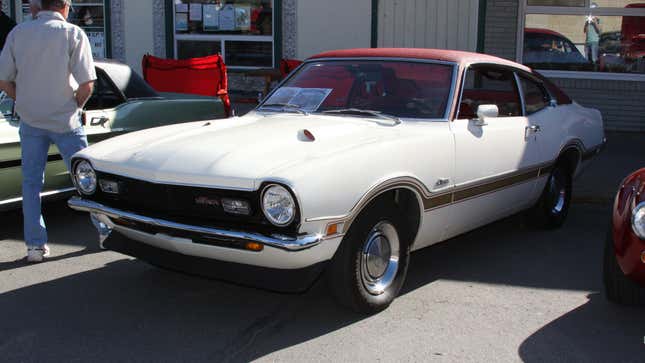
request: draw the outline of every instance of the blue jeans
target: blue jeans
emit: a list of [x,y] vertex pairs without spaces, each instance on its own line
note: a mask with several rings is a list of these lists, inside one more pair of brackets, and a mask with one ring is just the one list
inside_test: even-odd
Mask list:
[[73,154],[88,146],[87,139],[83,127],[78,128],[66,133],[57,133],[33,127],[21,122],[19,131],[21,143],[22,157],[22,186],[24,230],[24,239],[28,247],[40,247],[47,243],[47,233],[45,223],[41,211],[41,200],[40,195],[44,182],[44,175],[50,144],[55,144],[58,148],[69,171],[70,168],[70,159]]
[[593,63],[597,63],[598,61],[599,47],[599,43],[597,42],[590,42],[585,44],[585,50],[587,58],[587,59]]

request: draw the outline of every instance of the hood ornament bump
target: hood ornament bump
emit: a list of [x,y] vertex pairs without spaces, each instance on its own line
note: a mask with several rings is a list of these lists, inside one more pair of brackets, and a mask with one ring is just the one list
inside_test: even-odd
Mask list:
[[315,137],[314,136],[310,131],[306,129],[303,129],[298,132],[298,139],[301,141],[307,142],[311,142],[315,141]]

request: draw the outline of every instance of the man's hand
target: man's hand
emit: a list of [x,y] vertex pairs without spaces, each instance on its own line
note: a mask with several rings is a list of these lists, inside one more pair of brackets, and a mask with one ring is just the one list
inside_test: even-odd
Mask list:
[[15,100],[16,96],[16,88],[15,83],[6,81],[0,81],[0,90],[4,91],[9,97]]
[[94,81],[90,81],[83,84],[79,85],[75,96],[77,104],[79,108],[83,108],[85,104],[88,100],[90,97],[93,91],[94,85]]

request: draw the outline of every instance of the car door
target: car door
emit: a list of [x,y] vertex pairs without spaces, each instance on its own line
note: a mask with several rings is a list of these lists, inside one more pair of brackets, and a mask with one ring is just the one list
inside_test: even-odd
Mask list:
[[[562,142],[565,140],[565,135],[570,135],[570,130],[566,129],[571,125],[562,120],[567,117],[562,114],[563,110],[556,108],[556,101],[553,100],[546,87],[541,80],[527,73],[519,72],[518,79],[522,93],[525,106],[525,111],[530,124],[539,131],[533,134],[533,138],[539,142],[543,163],[548,163],[554,161],[563,146]],[[542,173],[535,190],[541,192],[546,182],[546,173]]]
[[[538,139],[535,135],[536,130],[524,114],[519,88],[515,74],[511,68],[491,65],[475,65],[465,70],[457,117],[450,123],[455,141],[455,192],[453,198],[453,222],[450,227],[449,236],[453,236],[510,214],[528,206],[532,203],[536,178],[539,171],[540,153]],[[477,117],[478,107],[484,105],[498,107],[497,117]]]

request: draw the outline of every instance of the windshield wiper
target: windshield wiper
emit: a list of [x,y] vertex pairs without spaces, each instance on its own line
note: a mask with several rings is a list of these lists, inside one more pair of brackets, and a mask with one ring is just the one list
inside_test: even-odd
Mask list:
[[309,115],[309,113],[301,109],[301,106],[296,104],[286,103],[271,103],[267,104],[263,104],[259,109],[261,109],[267,107],[280,107],[285,111],[292,111],[305,115]]
[[398,117],[380,112],[380,111],[364,109],[350,108],[340,109],[322,111],[323,114],[348,114],[361,115],[374,116],[379,118],[388,120],[392,121],[397,125],[401,123],[401,121]]

